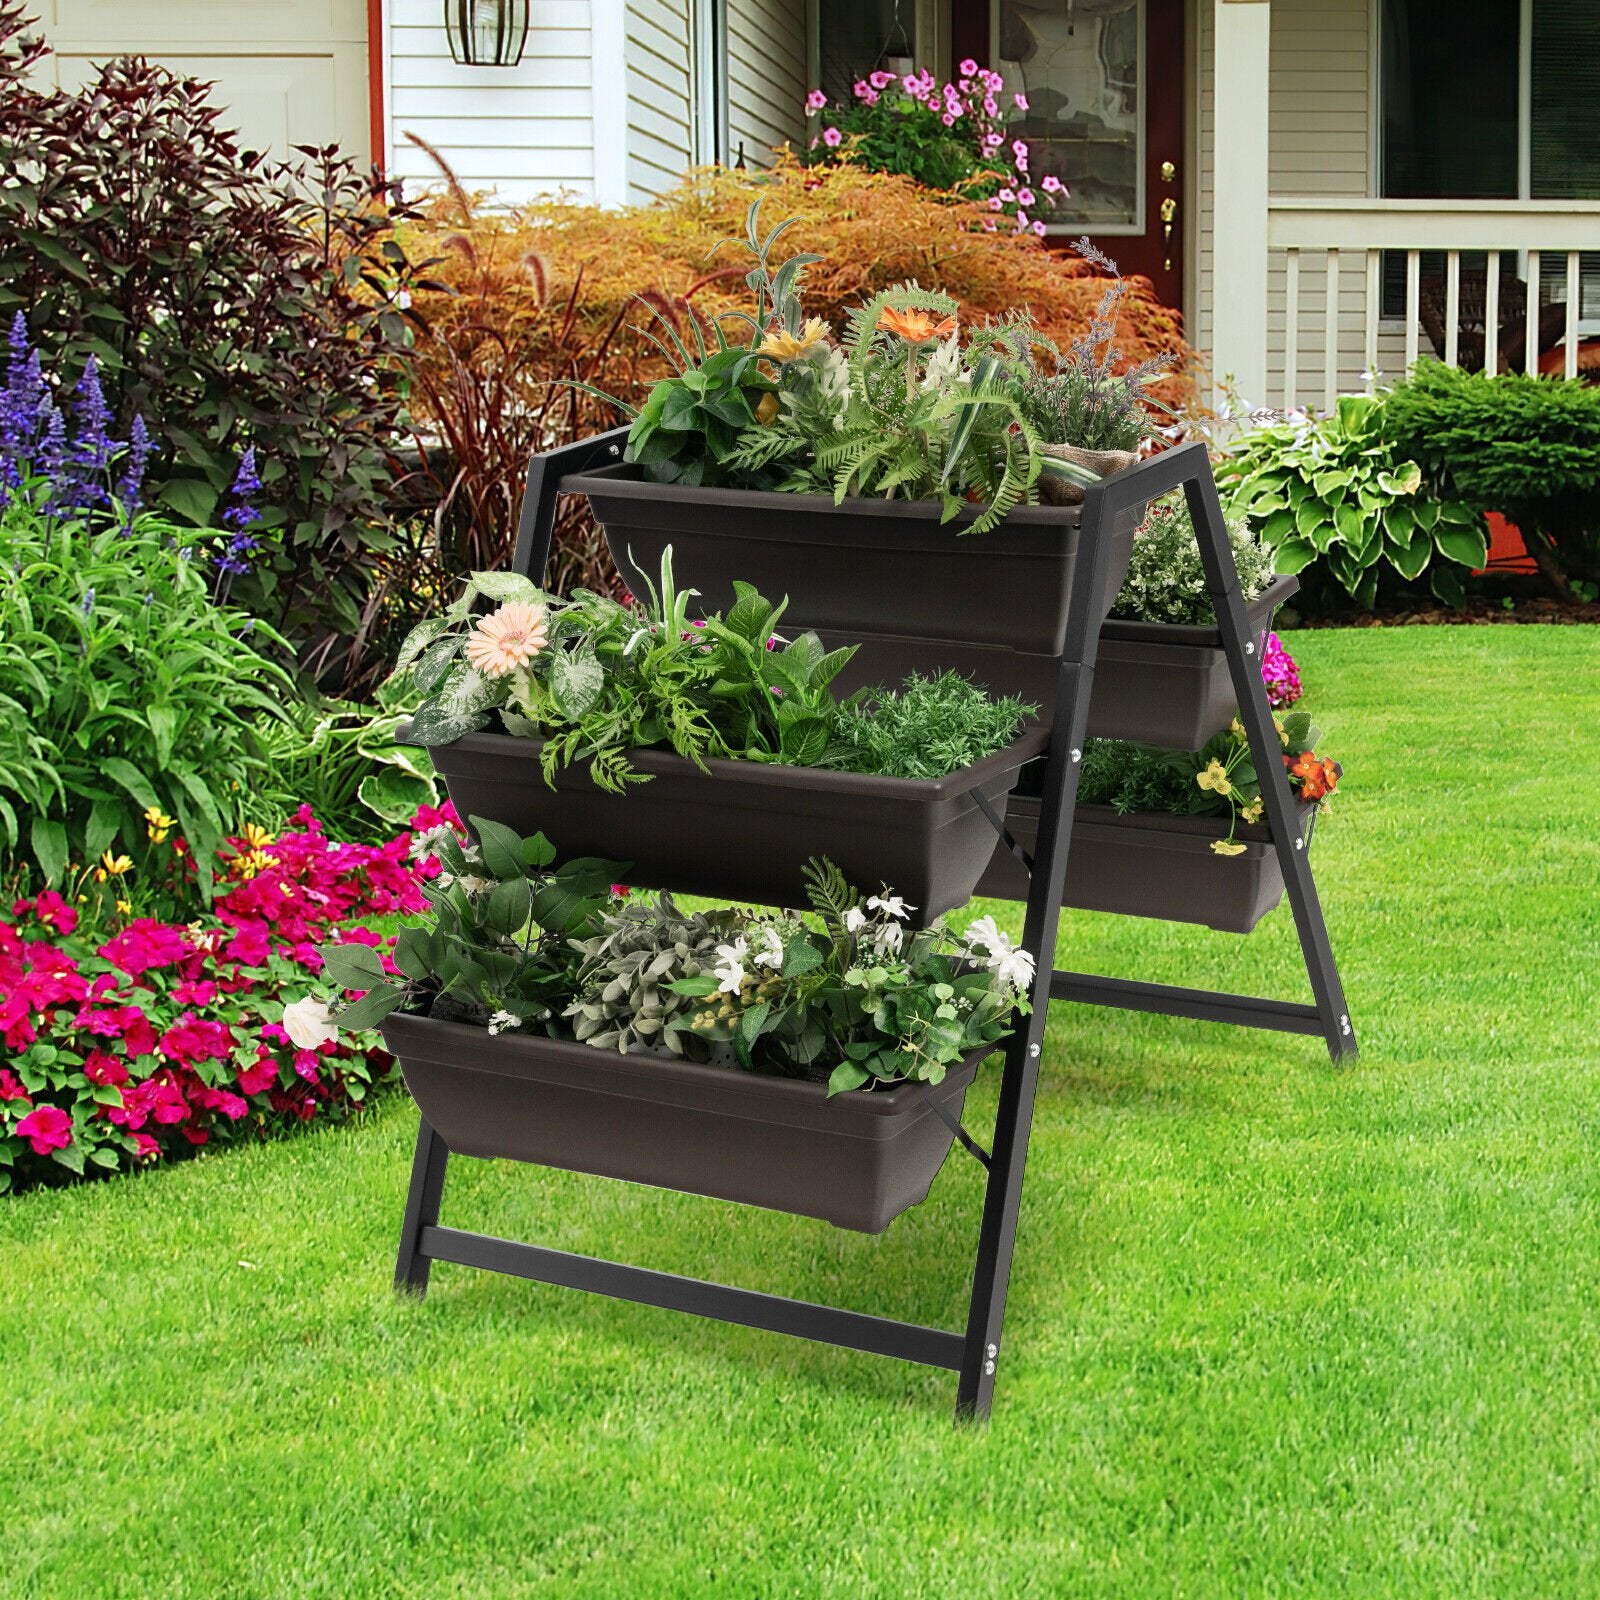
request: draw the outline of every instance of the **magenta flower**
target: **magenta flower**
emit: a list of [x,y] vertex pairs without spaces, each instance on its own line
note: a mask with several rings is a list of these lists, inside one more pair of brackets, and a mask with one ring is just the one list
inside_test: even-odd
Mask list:
[[991,94],[985,98],[983,104],[984,110],[987,115],[991,117],[998,115],[998,104]]
[[991,211],[999,211],[1003,209],[1004,202],[999,194],[990,197],[988,204]]
[[35,1154],[46,1155],[55,1150],[64,1149],[72,1143],[71,1118],[62,1108],[52,1105],[41,1105],[32,1110],[15,1125],[14,1132],[16,1136],[29,1142]]
[[959,64],[959,72],[961,76],[970,79],[978,74],[979,69],[975,59],[969,57],[962,60]]
[[819,89],[814,89],[808,93],[806,100],[806,107],[809,113],[819,111],[827,105],[827,95]]
[[942,123],[946,126],[953,126],[957,117],[946,111],[941,118]]
[[837,148],[842,141],[842,135],[839,129],[830,126],[823,131],[822,140],[829,148]]
[[1025,141],[1021,139],[1014,139],[1012,143],[1012,150],[1019,163],[1025,161],[1028,153],[1028,147]]
[[998,193],[997,198],[1004,203],[1012,203],[1016,201],[1018,197],[1015,191],[1008,186],[1002,188]]
[[894,81],[894,75],[877,69],[871,73],[867,80],[873,89],[881,91]]
[[1058,178],[1053,175],[1046,175],[1042,180],[1042,187],[1048,193],[1053,195],[1059,192],[1065,192],[1064,187]]
[[1016,198],[1019,204],[1026,207],[1032,207],[1035,203],[1035,197],[1033,191],[1025,186],[1017,191]]
[[1296,703],[1303,692],[1296,664],[1275,633],[1268,634],[1262,657],[1261,673],[1268,692],[1269,704],[1275,709],[1284,709]]
[[1026,112],[1029,108],[1029,103],[1026,96],[1021,93],[1016,93],[1013,97],[1016,108],[1021,111]]

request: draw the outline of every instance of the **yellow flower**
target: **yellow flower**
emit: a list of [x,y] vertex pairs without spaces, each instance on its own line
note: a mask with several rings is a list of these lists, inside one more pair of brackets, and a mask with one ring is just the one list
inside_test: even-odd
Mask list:
[[1273,720],[1274,726],[1279,736],[1281,745],[1286,748],[1289,743],[1289,737],[1286,731],[1282,718],[1274,713]]
[[125,855],[114,855],[108,848],[101,857],[101,866],[96,873],[97,881],[104,882],[107,876],[120,877],[129,871],[134,866],[131,858]]
[[1246,731],[1237,715],[1230,725],[1229,731],[1235,738],[1246,738]]
[[131,913],[131,903],[123,899],[118,899],[115,903],[117,912],[122,915],[127,915]]
[[1235,856],[1244,852],[1247,848],[1245,843],[1230,839],[1212,841],[1211,848],[1213,853],[1223,856]]
[[758,423],[764,426],[769,425],[776,419],[780,408],[778,397],[774,394],[769,392],[764,394],[758,403],[755,412],[755,416]]
[[1203,790],[1214,792],[1220,796],[1226,796],[1232,793],[1232,785],[1220,760],[1212,759],[1204,770],[1196,775],[1197,785]]
[[1262,797],[1258,795],[1256,799],[1251,802],[1240,811],[1240,818],[1247,823],[1254,823],[1260,820],[1264,810],[1264,802]]
[[830,330],[821,318],[811,318],[805,322],[798,334],[791,334],[781,328],[770,329],[757,350],[757,355],[781,362],[803,359],[825,341]]
[[273,842],[273,836],[254,823],[246,823],[241,834],[242,841],[249,851],[260,851]]
[[167,815],[157,806],[152,806],[142,814],[147,826],[147,835],[151,842],[156,843],[164,842],[170,829],[175,825],[176,819]]

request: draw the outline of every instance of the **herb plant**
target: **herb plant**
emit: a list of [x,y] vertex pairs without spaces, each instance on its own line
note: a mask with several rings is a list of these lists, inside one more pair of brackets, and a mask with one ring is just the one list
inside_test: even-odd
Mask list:
[[1423,492],[1423,473],[1415,460],[1403,457],[1383,432],[1383,396],[1342,396],[1330,415],[1314,419],[1301,414],[1246,434],[1223,456],[1216,469],[1219,490],[1275,550],[1278,572],[1296,574],[1321,557],[1334,578],[1364,609],[1373,607],[1383,566],[1411,583],[1433,564],[1432,587],[1438,598],[1457,605],[1463,597],[1461,570],[1482,567],[1487,552],[1482,514],[1461,501]]
[[[1151,505],[1147,520],[1135,538],[1128,572],[1111,612],[1114,617],[1157,623],[1197,625],[1214,624],[1215,615],[1186,498],[1179,494]],[[1238,516],[1228,519],[1228,533],[1245,602],[1256,600],[1273,581],[1274,551],[1251,533],[1247,519]]]
[[981,688],[952,670],[932,676],[911,675],[897,692],[878,686],[859,695],[838,716],[832,733],[839,747],[838,764],[852,770],[910,779],[937,778],[969,766],[1014,740],[1024,720],[1038,709],[1013,697],[992,698]]

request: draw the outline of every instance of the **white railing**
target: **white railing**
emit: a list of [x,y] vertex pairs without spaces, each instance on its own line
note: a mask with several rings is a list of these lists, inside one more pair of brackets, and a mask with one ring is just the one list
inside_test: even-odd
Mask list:
[[[1582,256],[1600,251],[1600,202],[1447,201],[1274,197],[1268,203],[1269,284],[1269,385],[1280,387],[1286,408],[1306,402],[1301,385],[1314,373],[1310,392],[1326,409],[1355,383],[1371,388],[1379,372],[1409,371],[1419,356],[1422,254],[1444,254],[1444,361],[1458,365],[1463,254],[1486,254],[1484,366],[1491,374],[1498,367],[1502,256],[1518,257],[1513,268],[1528,286],[1523,364],[1529,373],[1539,371],[1541,263],[1554,253],[1565,256],[1564,374],[1570,378],[1578,372],[1581,333]],[[1383,259],[1386,252],[1402,252],[1405,259],[1405,310],[1401,319],[1383,317]]]

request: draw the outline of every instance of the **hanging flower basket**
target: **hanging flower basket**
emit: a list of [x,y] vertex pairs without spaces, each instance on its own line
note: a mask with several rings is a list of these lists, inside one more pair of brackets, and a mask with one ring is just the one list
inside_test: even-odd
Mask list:
[[484,1028],[396,1013],[383,1022],[383,1034],[421,1111],[454,1154],[525,1161],[814,1217],[860,1232],[879,1233],[901,1212],[924,1200],[953,1143],[953,1131],[934,1109],[936,1103],[956,1122],[984,1051],[967,1058],[938,1084],[904,1083],[890,1089],[856,1090],[829,1097],[826,1083],[774,1077],[647,1054],[622,1055],[577,1043],[509,1033],[491,1037]]
[[[1266,823],[1236,825],[1233,836],[1245,849],[1237,855],[1216,855],[1211,844],[1229,835],[1228,817],[1155,813],[1121,814],[1106,805],[1079,805],[1073,825],[1062,904],[1073,908],[1199,924],[1221,931],[1247,933],[1283,899],[1285,879]],[[1020,864],[1003,846],[998,848],[978,887],[979,895],[1025,900],[1029,881]],[[1036,845],[1040,800],[1022,795],[1012,799],[1005,825],[1018,844],[1031,854]],[[1302,833],[1309,843],[1317,803],[1309,800],[1296,807]]]
[[887,882],[914,907],[913,926],[967,902],[993,851],[995,831],[973,797],[975,790],[1000,814],[1024,764],[1047,747],[1048,730],[1034,724],[1010,746],[939,780],[907,779],[743,761],[710,760],[706,772],[670,751],[630,751],[630,763],[651,780],[619,794],[597,788],[583,766],[561,769],[551,790],[539,765],[544,740],[476,733],[428,750],[459,815],[490,817],[525,835],[540,831],[559,842],[564,855],[630,858],[629,883],[742,902],[784,906],[805,903],[804,859],[815,855],[833,861],[850,881],[873,887]]

